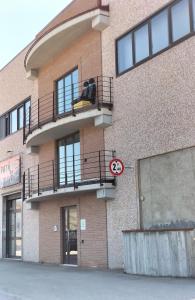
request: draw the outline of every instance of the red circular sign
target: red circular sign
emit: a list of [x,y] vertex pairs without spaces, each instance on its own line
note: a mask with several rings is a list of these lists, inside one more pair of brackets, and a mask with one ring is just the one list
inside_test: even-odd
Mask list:
[[112,175],[116,176],[120,176],[123,172],[125,167],[124,166],[123,162],[120,159],[116,158],[112,160],[111,160],[109,164],[109,168]]

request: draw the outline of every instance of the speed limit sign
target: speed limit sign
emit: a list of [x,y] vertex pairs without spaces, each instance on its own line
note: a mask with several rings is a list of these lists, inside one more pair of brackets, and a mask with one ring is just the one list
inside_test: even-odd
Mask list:
[[124,165],[122,161],[120,159],[116,158],[112,160],[111,159],[109,166],[110,171],[112,175],[116,176],[120,176],[123,173],[124,169]]

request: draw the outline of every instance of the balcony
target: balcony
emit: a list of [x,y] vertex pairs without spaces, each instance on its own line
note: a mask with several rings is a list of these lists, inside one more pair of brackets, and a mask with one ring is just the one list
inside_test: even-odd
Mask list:
[[49,29],[40,36],[33,42],[28,51],[24,63],[27,74],[27,78],[33,80],[37,78],[39,69],[49,62],[52,58],[56,56],[64,49],[70,46],[74,41],[79,39],[84,34],[91,30],[102,31],[109,26],[109,7],[107,6],[97,5],[97,6],[65,20],[60,23]]
[[[37,102],[33,103],[26,117],[28,120],[27,124],[23,129],[23,135],[24,143],[26,143],[27,147],[38,146],[47,142],[58,139],[74,132],[87,125],[105,128],[112,124],[112,112],[111,112],[113,105],[113,79],[110,77],[97,76],[97,77],[77,83],[72,84],[57,90],[58,91],[49,93],[38,99]],[[83,86],[88,82],[92,81],[94,82],[87,87],[88,91],[86,94],[86,88]]]
[[96,191],[97,198],[108,200],[113,198],[115,182],[115,177],[110,172],[109,167],[109,163],[115,155],[115,151],[101,150],[100,151],[89,153],[64,157],[60,157],[59,162],[53,161],[44,162],[25,171],[23,175],[23,197],[26,202],[38,202],[43,201],[55,196],[58,197],[65,194],[67,195],[92,191]]

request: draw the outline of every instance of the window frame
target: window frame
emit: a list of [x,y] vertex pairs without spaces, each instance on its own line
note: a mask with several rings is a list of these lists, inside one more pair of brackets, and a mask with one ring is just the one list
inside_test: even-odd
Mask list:
[[[126,69],[129,69],[133,67],[134,63],[134,54],[136,53],[133,53],[133,34],[130,32],[128,33],[117,40],[117,42],[120,42],[121,40],[129,35],[131,36],[131,43],[130,47],[131,45],[132,57],[132,66]],[[117,61],[119,61],[118,51],[118,47],[117,50]],[[117,69],[119,69],[119,65],[117,62]],[[122,72],[124,71],[120,72],[120,75]]]
[[[30,107],[31,105],[31,96],[30,96],[24,100],[0,116],[0,118],[4,118],[5,119],[4,128],[4,133],[1,135],[4,137],[0,138],[0,141],[11,135],[15,134],[16,133],[20,130],[25,126],[25,119],[24,121],[25,113],[25,106],[28,101],[30,101]],[[17,125],[17,130],[13,132],[11,132],[11,115],[13,111],[17,110],[17,122],[16,127]],[[19,127],[20,123],[19,122],[19,112],[22,107],[23,107],[23,122],[22,127]],[[1,131],[1,127],[0,129]]]
[[[16,108],[12,110],[11,111],[9,114],[9,130],[10,134],[13,134],[18,131],[18,108]],[[16,118],[15,122],[13,122],[14,120],[13,118],[14,114],[15,113]],[[14,131],[13,132],[13,128],[14,126],[16,130]]]
[[[73,141],[73,155],[75,155],[74,152],[74,144],[76,143],[75,141],[78,139],[76,138],[77,136],[80,144],[80,158],[81,156],[81,138],[79,130],[68,135],[56,140],[55,145],[55,151],[56,163],[57,169],[56,167],[57,175],[57,185],[62,187],[62,185],[60,185],[60,164],[59,149],[59,145],[61,141],[63,141],[65,145],[65,162],[67,157],[66,152],[66,145],[67,145],[66,141],[70,138],[72,138],[74,142]],[[66,173],[67,175],[67,170],[66,161],[65,163],[65,180],[64,186],[68,186],[67,182],[67,178]]]
[[[172,19],[171,8],[176,4],[184,0],[170,0],[172,1],[163,6],[155,12],[124,33],[115,39],[115,69],[116,77],[119,77],[144,63],[168,50],[189,38],[195,35],[195,29],[193,25],[193,23],[195,20],[195,15],[193,15],[193,6],[192,0],[188,0],[189,4],[189,8],[190,28],[190,32],[176,41],[173,41],[172,26]],[[151,22],[152,18],[156,16],[162,12],[167,9],[168,11],[168,35],[169,45],[165,48],[154,54],[152,54],[152,39]],[[118,41],[120,40],[128,34],[132,34],[132,38],[133,60],[133,66],[127,69],[120,73],[119,74],[118,62],[119,64],[118,57]],[[144,59],[143,60],[136,63],[135,58],[135,31],[146,25],[147,23],[148,24],[149,38],[149,56]]]
[[71,82],[72,80],[72,73],[77,70],[78,72],[78,85],[79,83],[79,68],[77,64],[76,66],[71,69],[67,72],[65,73],[54,81],[55,100],[55,109],[56,113],[58,116],[63,115],[67,113],[69,113],[69,111],[66,112],[65,109],[65,102],[64,105],[64,112],[60,113],[58,113],[58,108],[59,110],[58,103],[58,82],[61,80],[63,80],[63,94],[65,91],[65,78],[70,75],[71,75]]

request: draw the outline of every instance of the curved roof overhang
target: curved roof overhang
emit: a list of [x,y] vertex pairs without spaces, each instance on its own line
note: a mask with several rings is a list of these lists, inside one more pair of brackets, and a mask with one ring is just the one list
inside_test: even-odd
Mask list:
[[64,49],[70,46],[70,44],[76,40],[87,32],[92,29],[100,31],[104,30],[109,24],[109,14],[108,9],[97,8],[84,13],[83,13],[60,24],[42,35],[39,39],[35,40],[29,49],[26,55],[24,63],[27,72],[27,76],[31,79],[37,76],[39,69],[50,61],[54,57]]

